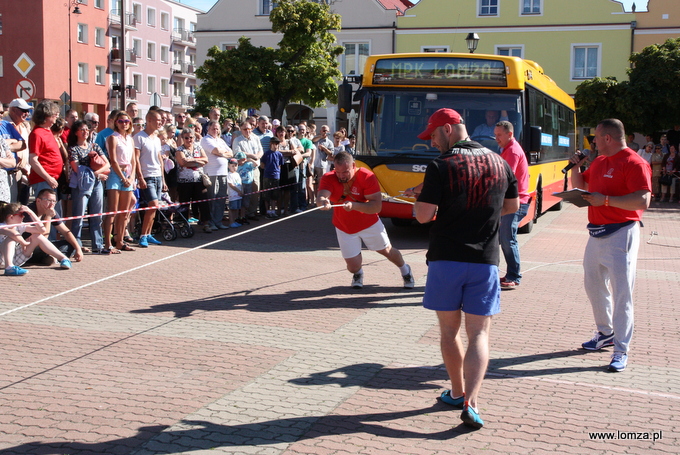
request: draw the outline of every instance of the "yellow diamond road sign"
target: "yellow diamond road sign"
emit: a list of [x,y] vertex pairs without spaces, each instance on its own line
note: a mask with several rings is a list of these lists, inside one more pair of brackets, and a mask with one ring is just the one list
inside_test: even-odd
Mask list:
[[35,67],[35,63],[30,59],[26,53],[22,53],[22,54],[17,60],[14,64],[14,66],[20,74],[25,78],[29,72]]

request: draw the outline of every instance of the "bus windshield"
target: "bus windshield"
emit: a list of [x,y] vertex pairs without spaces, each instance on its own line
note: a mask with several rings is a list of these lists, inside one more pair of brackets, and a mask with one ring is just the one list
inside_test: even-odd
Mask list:
[[496,122],[500,120],[508,120],[514,124],[516,138],[521,141],[523,120],[522,107],[522,96],[520,92],[489,93],[480,91],[433,92],[394,90],[367,90],[362,101],[362,116],[358,130],[358,141],[357,154],[385,157],[436,157],[440,152],[432,148],[429,140],[423,141],[416,136],[426,129],[430,114],[441,108],[451,108],[456,110],[463,118],[472,139],[497,152],[498,148],[494,138],[493,131]]

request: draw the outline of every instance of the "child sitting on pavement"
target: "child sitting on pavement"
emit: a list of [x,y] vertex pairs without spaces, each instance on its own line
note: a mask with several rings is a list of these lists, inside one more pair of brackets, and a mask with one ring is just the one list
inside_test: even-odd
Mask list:
[[[23,276],[29,271],[20,267],[32,256],[34,250],[39,247],[45,252],[58,260],[61,268],[71,269],[71,261],[49,241],[45,235],[47,230],[36,214],[29,208],[18,203],[8,203],[0,202],[0,266],[5,269],[4,276]],[[36,224],[21,225],[26,214]],[[26,238],[22,237],[24,233],[31,234]]]
[[277,207],[282,215],[283,209],[280,198],[281,192],[278,188],[280,184],[280,178],[281,168],[284,163],[284,158],[282,153],[278,149],[280,140],[274,136],[270,141],[270,149],[265,151],[261,160],[264,166],[264,198],[267,205],[267,218],[278,218]]
[[241,222],[245,217],[245,209],[242,204],[243,196],[244,193],[242,187],[241,178],[238,172],[238,160],[230,157],[228,165],[227,183],[228,185],[229,217],[232,222],[229,226],[231,228],[237,228],[243,225]]

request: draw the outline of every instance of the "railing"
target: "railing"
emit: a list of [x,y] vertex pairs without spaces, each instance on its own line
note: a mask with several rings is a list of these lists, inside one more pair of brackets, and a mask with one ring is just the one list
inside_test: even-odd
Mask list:
[[189,75],[194,75],[195,73],[194,65],[189,62],[175,61],[172,67],[174,73],[179,73]]
[[[136,65],[137,61],[137,57],[136,53],[134,49],[126,49],[125,52],[126,59],[126,63],[128,63]],[[110,57],[113,62],[119,62],[121,59],[121,54],[120,49],[114,48],[110,52]]]
[[173,41],[179,41],[191,43],[195,43],[196,42],[194,34],[192,31],[180,28],[178,28],[173,30],[172,37]]
[[187,94],[184,94],[180,95],[173,95],[172,100],[173,105],[178,106],[193,106],[195,103],[195,99],[193,95]]
[[[125,23],[126,27],[136,28],[138,21],[134,13],[125,13]],[[109,19],[111,23],[116,24],[120,24],[121,20],[120,15],[121,17],[121,10],[117,9],[113,9],[110,13]]]

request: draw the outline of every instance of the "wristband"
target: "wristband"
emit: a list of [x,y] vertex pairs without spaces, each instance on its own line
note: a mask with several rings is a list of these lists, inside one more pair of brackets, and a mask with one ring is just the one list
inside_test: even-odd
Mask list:
[[605,195],[604,206],[608,207],[610,205],[609,202],[609,196],[607,195],[606,197]]

